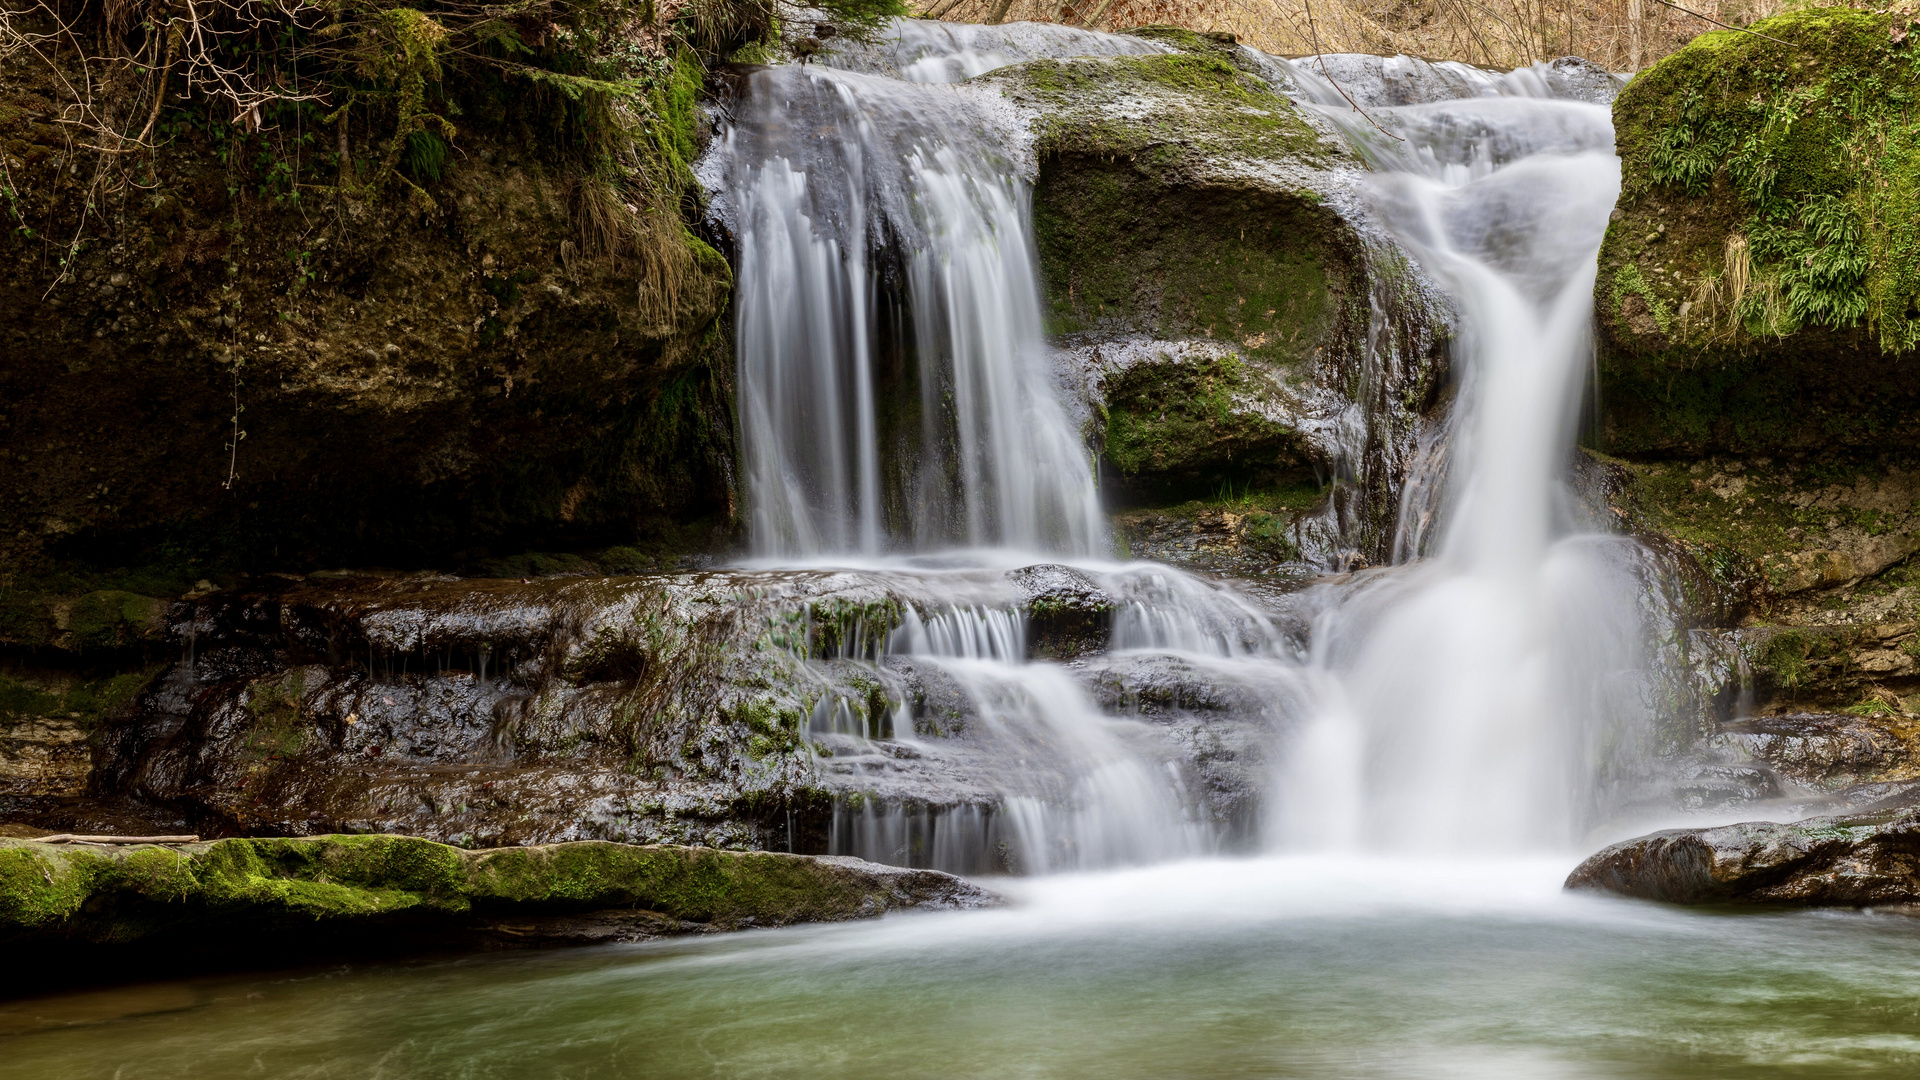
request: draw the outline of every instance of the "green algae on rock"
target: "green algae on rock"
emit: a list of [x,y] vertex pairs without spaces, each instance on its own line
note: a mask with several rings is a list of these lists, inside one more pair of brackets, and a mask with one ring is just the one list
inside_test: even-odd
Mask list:
[[1920,88],[1920,48],[1889,33],[1896,17],[1849,8],[1788,12],[1755,25],[1755,33],[1710,32],[1634,78],[1613,106],[1624,189],[1603,249],[1596,298],[1602,332],[1602,445],[1612,453],[1841,453],[1873,448],[1920,432],[1920,380],[1910,357],[1920,342],[1920,121],[1911,110]]
[[[99,969],[92,978],[111,978],[118,958],[186,958],[190,966],[257,966],[334,955],[615,940],[872,917],[907,909],[978,908],[1000,902],[988,891],[944,873],[871,864],[855,859],[587,841],[518,848],[465,850],[403,835],[336,835],[294,838],[239,838],[174,846],[58,844],[0,838],[0,940],[18,957],[78,948]],[[88,976],[34,971],[16,964],[0,990],[17,994]]]

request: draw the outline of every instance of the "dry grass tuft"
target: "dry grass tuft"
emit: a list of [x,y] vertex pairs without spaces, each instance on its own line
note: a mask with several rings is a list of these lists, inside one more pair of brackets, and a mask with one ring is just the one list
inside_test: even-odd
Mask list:
[[1108,29],[1154,24],[1233,32],[1243,43],[1280,55],[1338,52],[1406,53],[1436,60],[1457,60],[1494,68],[1518,67],[1566,55],[1581,55],[1615,71],[1637,71],[1675,51],[1699,34],[1717,28],[1710,19],[1740,27],[1800,4],[1784,0],[1678,0],[1698,15],[1688,14],[1652,0],[926,0],[917,10],[951,21],[989,22],[1027,20]]

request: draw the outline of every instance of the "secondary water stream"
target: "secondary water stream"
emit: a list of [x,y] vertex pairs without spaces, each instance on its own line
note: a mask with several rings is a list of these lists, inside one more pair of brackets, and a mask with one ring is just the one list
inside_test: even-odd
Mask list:
[[[954,590],[837,662],[938,674],[969,701],[971,746],[992,767],[991,800],[944,807],[865,799],[842,806],[831,839],[836,851],[969,872],[1006,869],[1007,909],[614,948],[154,986],[0,1006],[0,1077],[1141,1077],[1780,1077],[1911,1074],[1920,1061],[1920,939],[1907,919],[1859,912],[1726,915],[1562,893],[1560,880],[1617,812],[1651,714],[1635,548],[1580,528],[1562,479],[1586,377],[1594,255],[1619,183],[1607,109],[1578,99],[1551,68],[1497,76],[1449,65],[1409,92],[1409,61],[1261,62],[1371,161],[1366,191],[1381,224],[1458,303],[1458,405],[1409,485],[1400,549],[1411,561],[1321,583],[1279,608],[1165,567],[1108,562],[1094,474],[1046,357],[1021,145],[988,95],[942,84],[1032,56],[1162,51],[1152,42],[1041,28],[945,28],[906,23],[892,42],[821,65],[756,72],[711,174],[738,241],[739,392],[751,534],[763,564],[873,566]],[[1230,837],[1143,723],[1100,705],[1090,685],[1143,672],[1189,680],[1270,737],[1264,819]],[[967,568],[1066,562],[1116,602],[1110,649],[1078,667],[1032,659],[1018,611],[961,594]],[[936,755],[938,738],[823,697],[810,733],[826,760]],[[1363,81],[1364,119],[1323,78],[1330,72]],[[1204,858],[1233,842],[1241,858]]]

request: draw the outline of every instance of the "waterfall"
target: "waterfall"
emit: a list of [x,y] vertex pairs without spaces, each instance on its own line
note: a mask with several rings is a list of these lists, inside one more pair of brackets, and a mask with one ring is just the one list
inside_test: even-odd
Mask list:
[[[901,20],[880,43],[839,48],[822,65],[774,67],[754,73],[721,140],[717,185],[737,241],[736,344],[749,540],[762,561],[867,559],[954,547],[1094,557],[1107,537],[1089,450],[1063,406],[1044,335],[1023,140],[999,114],[996,98],[947,83],[1032,56],[1165,52],[1160,44],[1052,27],[954,28]],[[1208,850],[1211,832],[1191,809],[1180,776],[1139,723],[1106,716],[1061,665],[1029,661],[1021,612],[959,605],[907,613],[887,652],[938,670],[969,702],[963,740],[969,765],[986,764],[990,803],[926,806],[859,793],[837,804],[828,849],[883,861],[966,871],[1013,869],[1030,872],[1164,860]],[[882,724],[837,695],[817,703],[809,733],[824,754],[860,758],[883,736],[900,753],[938,757],[941,748],[915,738],[911,715]]]
[[738,245],[736,311],[739,406],[750,541],[760,557],[870,556],[959,545],[1087,555],[1097,551],[1105,535],[1089,454],[1059,401],[1043,336],[1029,194],[1014,144],[995,120],[989,101],[948,85],[923,85],[818,66],[786,66],[754,73],[720,154]]
[[[1385,226],[1457,302],[1461,318],[1455,360],[1461,384],[1446,443],[1421,455],[1430,472],[1409,489],[1402,530],[1434,530],[1429,559],[1365,576],[1319,619],[1306,675],[1315,688],[1313,708],[1288,755],[1277,801],[1280,833],[1292,846],[1503,849],[1563,846],[1579,838],[1605,809],[1607,758],[1632,739],[1642,665],[1630,541],[1577,532],[1563,483],[1591,358],[1590,321],[1597,252],[1620,184],[1609,111],[1562,95],[1540,71],[1524,70],[1504,79],[1443,73],[1472,95],[1369,108],[1363,117],[1343,102],[1322,108],[1376,168],[1368,187]],[[1305,85],[1319,77],[1314,61],[1296,61]]]
[[889,651],[937,668],[964,691],[972,706],[965,734],[975,753],[990,761],[996,805],[930,808],[862,802],[858,809],[843,806],[836,815],[831,849],[874,860],[965,872],[1005,868],[1033,872],[1157,862],[1211,850],[1212,832],[1192,811],[1178,771],[1156,757],[1141,724],[1104,715],[1060,665],[1027,662],[1024,621],[1019,612],[958,606],[921,617],[909,610],[889,642]]
[[[1631,541],[1579,532],[1562,482],[1591,357],[1589,322],[1597,250],[1618,186],[1604,75],[1569,60],[1503,75],[1402,59],[1279,60],[1242,49],[1243,58],[1343,132],[1374,170],[1362,180],[1370,215],[1457,303],[1454,413],[1422,438],[1403,493],[1394,565],[1341,576],[1284,601],[1294,625],[1276,626],[1273,607],[1162,566],[1097,566],[1105,532],[1088,452],[1062,403],[1043,334],[1024,139],[986,91],[951,83],[1027,57],[1162,52],[1158,43],[1048,27],[958,27],[901,21],[881,42],[837,49],[820,64],[763,69],[751,75],[714,153],[716,202],[736,241],[738,392],[750,543],[763,562],[885,561],[937,599],[940,578],[896,557],[956,548],[1046,552],[1076,560],[1114,603],[1106,672],[1205,681],[1279,739],[1266,827],[1289,846],[1513,849],[1567,844],[1611,805],[1609,761],[1630,752],[1647,697]],[[836,696],[820,699],[809,734],[842,777],[898,775],[910,759],[953,779],[958,796],[936,805],[879,782],[838,801],[829,850],[942,869],[1039,871],[1153,861],[1213,850],[1223,839],[1160,733],[1095,705],[1086,674],[1030,657],[1019,609],[937,600],[908,607],[871,673],[934,672],[966,700],[964,724],[921,736],[905,704],[884,721]]]

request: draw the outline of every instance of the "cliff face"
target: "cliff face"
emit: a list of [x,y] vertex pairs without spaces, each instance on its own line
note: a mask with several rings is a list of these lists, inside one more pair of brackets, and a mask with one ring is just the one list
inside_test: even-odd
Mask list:
[[298,108],[252,133],[195,104],[161,112],[155,146],[131,169],[104,170],[66,88],[78,66],[16,50],[0,62],[0,151],[6,158],[10,226],[0,244],[0,565],[9,594],[71,593],[100,583],[165,595],[226,571],[352,563],[450,563],[461,552],[619,539],[708,544],[731,527],[729,357],[723,320],[731,273],[717,253],[687,236],[685,262],[664,288],[642,257],[595,257],[586,221],[600,188],[572,162],[555,157],[523,95],[448,76],[442,110],[460,115],[464,131],[434,159],[405,163],[384,189],[350,182],[337,149],[364,171],[385,152],[385,133],[358,110],[330,127]]

